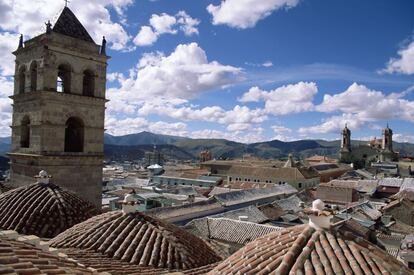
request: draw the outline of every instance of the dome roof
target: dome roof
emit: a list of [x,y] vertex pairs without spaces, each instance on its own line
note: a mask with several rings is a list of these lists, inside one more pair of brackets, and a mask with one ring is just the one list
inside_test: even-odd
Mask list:
[[212,270],[210,274],[301,274],[384,274],[410,274],[404,265],[373,244],[348,232],[342,233],[326,230],[317,230],[308,225],[300,225],[273,232],[250,243],[235,253]]
[[[157,268],[180,269],[189,269],[204,266],[219,261],[220,257],[202,240],[175,226],[145,215],[139,212],[131,213],[126,214],[120,211],[113,211],[96,216],[67,230],[60,234],[50,241],[50,245],[57,248],[65,248],[71,251],[70,255],[82,262],[82,257],[85,257],[85,251],[89,251],[91,255],[95,253],[94,258],[99,253],[113,259],[117,265],[120,261],[141,266],[145,266]],[[72,248],[78,248],[78,257],[77,257]],[[99,266],[90,265],[99,270]]]
[[60,187],[51,183],[34,183],[0,194],[0,228],[7,230],[14,230],[22,234],[33,235],[45,238],[51,238],[76,224],[85,220],[99,213],[97,209],[91,204],[83,200],[73,193],[60,188]]
[[93,272],[73,261],[56,255],[56,253],[52,253],[39,248],[34,245],[20,240],[25,238],[20,236],[19,240],[10,239],[0,235],[0,274],[77,274],[81,275],[88,274],[94,274]]

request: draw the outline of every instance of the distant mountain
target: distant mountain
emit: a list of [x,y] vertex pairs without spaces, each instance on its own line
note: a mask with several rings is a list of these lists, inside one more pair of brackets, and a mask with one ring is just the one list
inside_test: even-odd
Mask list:
[[9,159],[6,157],[0,156],[0,171],[5,171],[9,169]]
[[[137,145],[131,146],[117,145],[113,145],[105,144],[104,151],[106,159],[122,161],[125,160],[136,160],[141,159],[145,157],[145,153],[153,150],[153,145]],[[194,159],[193,155],[173,145],[158,145],[157,148],[164,156],[166,159],[189,160]]]
[[11,139],[11,137],[0,137],[0,156],[5,154],[10,151]]
[[0,137],[0,144],[11,144],[11,137]]
[[104,140],[105,144],[116,145],[125,145],[129,146],[136,145],[150,145],[169,144],[173,144],[181,140],[188,140],[189,138],[174,136],[156,134],[144,131],[136,134],[132,134],[121,136],[114,136],[105,133]]
[[[290,152],[297,157],[304,158],[317,154],[337,158],[340,145],[340,140],[331,141],[321,140],[301,140],[286,142],[275,140],[250,144],[246,144],[222,139],[195,139],[184,137],[156,134],[148,132],[140,132],[140,133],[121,136],[113,136],[109,134],[105,134],[105,153],[106,157],[120,160],[137,159],[144,157],[146,151],[152,151],[154,144],[166,157],[184,160],[187,159],[197,159],[200,151],[207,149],[211,151],[214,158],[220,159],[239,158],[246,154],[250,154],[261,158],[270,159],[287,157]],[[393,142],[394,150],[399,152],[401,156],[414,156],[414,144]],[[0,138],[0,155],[5,155],[5,153],[10,151],[10,138]],[[367,141],[353,140],[352,142],[353,146],[366,145]]]

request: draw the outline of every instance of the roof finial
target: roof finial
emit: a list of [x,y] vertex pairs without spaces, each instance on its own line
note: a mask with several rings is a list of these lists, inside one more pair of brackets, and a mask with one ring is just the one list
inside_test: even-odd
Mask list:
[[68,0],[64,0],[65,2],[65,7],[69,6],[68,5],[69,2],[70,4],[70,1]]
[[21,34],[19,40],[18,49],[23,48],[23,34]]
[[103,36],[101,48],[100,53],[102,55],[106,55],[106,41],[105,36]]
[[347,128],[347,121],[345,124],[345,128]]
[[48,184],[51,177],[52,176],[49,176],[47,172],[45,170],[41,170],[37,176],[34,177],[37,178],[37,182],[39,183]]
[[49,19],[47,23],[45,23],[46,27],[46,33],[49,34],[50,34],[52,30],[51,26],[53,25],[49,22],[51,21]]
[[125,214],[133,213],[136,212],[137,208],[136,206],[137,202],[134,195],[135,194],[135,190],[132,191],[132,192],[126,195],[125,195],[124,199],[121,204],[122,204],[122,212]]

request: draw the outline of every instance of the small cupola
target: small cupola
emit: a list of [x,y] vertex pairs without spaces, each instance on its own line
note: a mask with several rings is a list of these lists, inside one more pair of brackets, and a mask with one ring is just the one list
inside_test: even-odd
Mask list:
[[45,170],[41,170],[37,176],[34,177],[37,179],[37,183],[46,184],[48,184],[50,180],[51,177],[52,179],[52,176],[48,175],[48,174]]
[[309,225],[315,229],[319,230],[322,229],[330,229],[331,227],[331,220],[333,217],[334,212],[332,209],[326,208],[325,209],[325,204],[322,200],[318,199],[314,201],[313,201],[311,209],[305,209],[304,213],[308,215],[309,217]]
[[136,206],[137,202],[137,201],[133,193],[132,193],[125,195],[124,199],[122,202],[122,211],[124,214],[135,213],[137,210]]

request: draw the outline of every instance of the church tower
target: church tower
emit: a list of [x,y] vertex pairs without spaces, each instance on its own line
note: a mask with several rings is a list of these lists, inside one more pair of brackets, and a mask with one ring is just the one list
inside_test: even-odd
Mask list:
[[351,131],[348,129],[346,124],[345,123],[345,128],[343,129],[341,134],[342,136],[341,141],[340,158],[342,159],[348,155],[351,151]]
[[383,133],[382,144],[382,150],[390,152],[393,152],[393,148],[392,139],[393,133],[392,129],[390,129],[388,124],[387,123],[387,127],[383,129],[382,135]]
[[13,101],[12,146],[9,156],[11,161],[11,182],[15,187],[33,183],[33,176],[44,170],[53,176],[52,182],[74,192],[98,206],[101,206],[101,192],[103,157],[106,73],[108,56],[105,51],[105,38],[101,46],[97,45],[70,9],[65,7],[53,28],[50,23],[46,24],[46,32],[25,42],[20,38],[18,49],[13,53],[16,57]]
[[383,135],[382,139],[382,143],[380,156],[380,160],[383,161],[394,161],[397,157],[393,150],[393,143],[392,139],[393,133],[392,129],[390,129],[388,124],[387,123],[387,127],[383,129],[382,134]]

